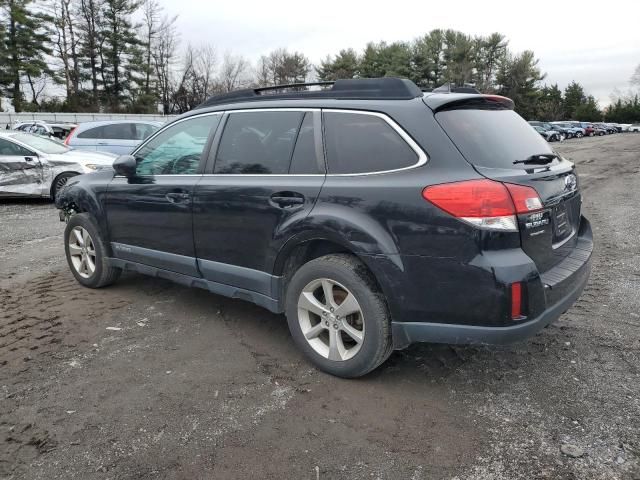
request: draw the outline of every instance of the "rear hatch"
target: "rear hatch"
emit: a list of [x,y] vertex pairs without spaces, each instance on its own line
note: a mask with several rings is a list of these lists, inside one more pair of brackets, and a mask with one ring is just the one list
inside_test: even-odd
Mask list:
[[436,119],[466,159],[481,175],[496,181],[533,187],[537,192],[543,204],[542,210],[518,216],[519,232],[522,248],[536,264],[539,271],[543,273],[561,262],[571,251],[575,245],[581,217],[581,200],[579,184],[574,165],[554,152],[549,145],[525,120],[512,110],[513,104],[510,100],[494,96],[470,96],[469,101],[459,101],[441,106],[436,111]]

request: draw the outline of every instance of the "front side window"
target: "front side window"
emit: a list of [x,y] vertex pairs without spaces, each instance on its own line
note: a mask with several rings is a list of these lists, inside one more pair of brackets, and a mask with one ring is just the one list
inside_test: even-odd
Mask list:
[[26,133],[16,133],[11,135],[11,137],[20,142],[38,151],[48,154],[62,154],[68,152],[70,148],[60,142],[53,140]]
[[215,162],[214,173],[223,174],[288,174],[294,146],[305,112],[295,111],[256,111],[232,113],[227,120],[217,153]]
[[134,154],[137,164],[136,174],[141,175],[178,174],[196,174],[201,156],[210,133],[216,128],[220,120],[220,115],[206,115],[187,119],[170,126],[153,138]]
[[330,174],[354,174],[386,171],[409,167],[418,163],[418,155],[396,131],[383,119],[374,115],[346,112],[325,112],[323,116],[328,170]]
[[115,123],[113,124],[105,125],[102,133],[104,139],[125,140],[132,140],[136,138],[135,128],[135,124],[131,123]]
[[23,147],[19,145],[4,139],[0,139],[0,156],[19,156],[23,157],[27,156],[31,156],[34,154]]

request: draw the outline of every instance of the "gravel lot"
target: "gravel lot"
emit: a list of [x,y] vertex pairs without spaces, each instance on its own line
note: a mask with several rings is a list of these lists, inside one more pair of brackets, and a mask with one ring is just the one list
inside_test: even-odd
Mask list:
[[384,366],[361,380],[341,380],[315,371],[293,347],[284,318],[246,303],[136,275],[125,276],[115,286],[93,291],[78,286],[65,265],[57,210],[47,201],[2,201],[0,209],[0,478],[17,479],[271,478],[276,479],[514,479],[551,478],[574,479],[640,479],[640,135],[624,134],[564,142],[556,148],[579,166],[584,194],[584,211],[591,220],[597,244],[591,281],[578,303],[557,322],[528,342],[500,348],[418,345],[394,354]]

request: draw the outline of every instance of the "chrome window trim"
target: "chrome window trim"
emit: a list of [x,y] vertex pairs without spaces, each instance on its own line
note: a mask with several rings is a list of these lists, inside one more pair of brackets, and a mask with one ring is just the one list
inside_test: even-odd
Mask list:
[[[149,176],[168,177],[172,176],[181,177],[193,176],[204,177],[347,177],[377,175],[393,173],[419,168],[428,162],[428,156],[422,149],[408,134],[405,130],[387,115],[383,113],[364,110],[304,107],[271,107],[267,108],[231,109],[222,111],[208,112],[190,116],[170,123],[163,127],[148,138],[131,153],[133,156],[151,140],[168,128],[178,123],[198,117],[236,113],[259,112],[289,111],[343,113],[367,115],[378,117],[387,123],[408,145],[418,156],[418,161],[414,164],[403,168],[380,171],[356,173],[332,174],[222,174],[166,174],[144,175]],[[116,174],[113,178],[126,178]]]
[[322,109],[323,112],[334,113],[343,113],[369,115],[377,117],[385,121],[408,145],[418,156],[418,160],[415,164],[402,168],[379,171],[356,173],[334,174],[327,174],[327,176],[338,177],[364,176],[385,174],[399,172],[421,167],[426,164],[428,160],[428,156],[422,149],[408,134],[405,130],[387,115],[382,113],[362,110],[348,109]]

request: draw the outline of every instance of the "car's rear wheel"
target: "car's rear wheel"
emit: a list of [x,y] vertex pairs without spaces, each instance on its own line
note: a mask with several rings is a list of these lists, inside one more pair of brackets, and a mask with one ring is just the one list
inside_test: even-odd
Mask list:
[[390,316],[384,299],[367,268],[354,255],[336,254],[318,258],[302,266],[292,277],[287,288],[286,299],[286,315],[293,339],[309,360],[321,370],[340,377],[350,378],[362,376],[383,363],[392,351]]
[[107,250],[97,228],[88,213],[79,213],[70,218],[64,231],[65,251],[68,264],[72,273],[78,282],[84,286],[91,288],[98,288],[109,285],[117,280],[122,270],[109,266]]
[[51,191],[51,196],[54,201],[59,190],[65,186],[69,179],[77,175],[76,173],[67,172],[59,175],[55,178],[52,184]]

